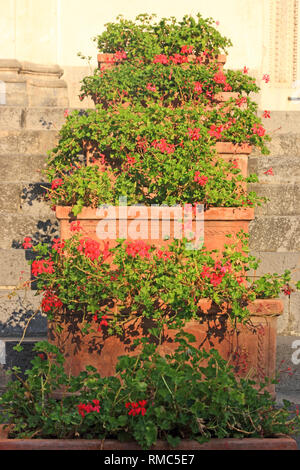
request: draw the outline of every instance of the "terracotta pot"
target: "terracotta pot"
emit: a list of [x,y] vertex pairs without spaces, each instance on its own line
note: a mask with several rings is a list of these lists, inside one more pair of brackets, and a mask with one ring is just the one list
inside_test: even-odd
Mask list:
[[246,177],[248,176],[248,158],[252,151],[252,146],[248,144],[244,143],[240,144],[236,144],[229,142],[216,142],[215,147],[218,154],[223,160],[228,161],[232,163],[235,162],[238,169],[240,169],[243,176]]
[[[108,242],[110,247],[115,246],[118,238],[131,240],[139,238],[156,246],[166,246],[175,238],[190,237],[191,229],[201,242],[201,237],[204,237],[204,246],[209,250],[216,249],[222,251],[225,243],[229,243],[236,239],[236,234],[241,230],[248,232],[248,224],[254,217],[254,208],[211,208],[204,212],[201,219],[201,213],[189,223],[182,225],[183,215],[182,208],[178,208],[168,214],[163,209],[159,211],[154,207],[130,207],[126,217],[126,207],[119,206],[111,208],[111,215],[106,209],[99,210],[86,207],[75,217],[71,217],[71,207],[56,206],[56,216],[60,223],[60,237],[67,240],[72,234],[70,227],[72,221],[79,220],[84,235],[97,241]],[[233,235],[230,239],[225,235]],[[167,234],[170,239],[164,239]],[[182,235],[179,233],[182,228]]]
[[[197,319],[186,323],[184,330],[194,335],[196,339],[194,346],[200,349],[209,350],[213,348],[217,349],[222,357],[233,365],[237,376],[245,376],[249,374],[256,380],[261,380],[265,377],[275,378],[277,317],[283,313],[283,305],[280,299],[266,299],[256,300],[248,306],[251,315],[249,325],[239,324],[235,328],[229,319],[226,307],[222,309],[207,299],[202,299],[198,304],[203,313]],[[101,376],[109,376],[114,375],[118,357],[124,355],[136,355],[140,350],[140,346],[136,347],[133,341],[148,334],[148,330],[154,326],[153,321],[145,319],[134,319],[127,322],[121,336],[108,336],[104,329],[98,332],[96,322],[94,326],[95,331],[88,334],[82,334],[82,328],[85,323],[80,314],[58,315],[48,324],[48,340],[57,346],[64,355],[66,372],[76,376],[88,365],[94,366],[99,372]],[[176,349],[175,330],[165,328],[159,348],[159,353],[163,355],[171,353]],[[274,395],[275,389],[273,384],[268,390]],[[61,332],[57,333],[55,328],[59,324]],[[93,324],[92,317],[88,321]]]

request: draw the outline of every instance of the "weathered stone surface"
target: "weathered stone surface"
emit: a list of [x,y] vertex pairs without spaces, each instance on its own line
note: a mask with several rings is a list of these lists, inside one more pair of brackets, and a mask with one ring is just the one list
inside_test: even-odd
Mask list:
[[42,336],[46,334],[47,328],[47,319],[45,315],[41,313],[40,309],[41,299],[40,295],[36,296],[34,291],[29,290],[31,289],[21,290],[16,290],[14,296],[14,289],[1,291],[0,322],[0,338],[17,337],[22,337],[25,327],[26,329],[26,337]]
[[47,153],[47,151],[52,149],[57,144],[58,132],[50,130],[37,130],[3,131],[0,131],[0,154],[18,154],[24,156],[30,156],[38,154]]
[[260,216],[262,217],[257,217],[251,222],[249,231],[250,235],[250,249],[258,251],[270,251],[289,252],[300,251],[300,219],[296,216]]
[[[300,134],[298,130],[298,133],[274,134],[272,137],[272,141],[267,144],[268,147],[272,155],[275,155],[283,157],[287,157],[293,155],[300,155]],[[258,155],[261,153],[257,150],[253,150],[253,155]]]
[[20,208],[21,196],[21,185],[16,183],[0,183],[0,210],[5,210],[13,212],[17,212]]
[[53,237],[58,235],[58,225],[54,213],[53,214],[52,218],[44,218],[34,217],[31,215],[26,215],[18,213],[12,213],[5,211],[0,211],[0,226],[2,227],[0,235],[0,248],[4,249],[11,248],[19,248],[23,244],[24,237],[29,236],[38,241],[42,241],[49,242]]
[[18,106],[1,106],[0,111],[0,129],[3,130],[9,130],[20,129],[22,126],[22,120],[23,108],[22,108]]
[[18,155],[0,155],[0,183],[27,183],[45,182],[46,180],[45,176],[42,171],[46,169],[46,163],[47,157],[46,153],[41,155],[30,155],[26,156]]
[[[282,185],[291,183],[300,182],[300,156],[286,156],[284,159],[279,156],[273,155],[271,156],[263,156],[257,157],[251,156],[248,161],[248,167],[249,173],[256,173],[259,178],[259,183],[278,184],[282,184]],[[271,167],[273,171],[273,175],[267,175],[263,173],[270,169]]]
[[9,249],[5,250],[1,249],[0,252],[0,263],[1,267],[0,274],[0,286],[14,286],[19,284],[23,281],[19,278],[21,277],[25,280],[30,278],[30,267],[27,262],[25,258],[25,253],[23,249]]
[[[263,119],[263,124],[267,132],[271,134],[271,136],[284,134],[291,133],[295,133],[299,132],[300,124],[300,111],[287,112],[283,111],[271,111],[271,119]],[[260,113],[262,116],[263,112]]]
[[66,83],[62,80],[46,81],[38,80],[40,81],[33,80],[27,81],[28,99],[28,103],[30,107],[43,106],[55,107],[57,106],[59,107],[68,106],[69,102],[67,91],[67,87]]
[[25,124],[26,128],[31,129],[48,129],[59,130],[66,120],[65,113],[68,109],[67,107],[32,107],[26,109],[26,117]]
[[293,279],[296,281],[300,280],[300,252],[275,252],[251,251],[251,255],[255,256],[256,258],[261,260],[258,268],[256,272],[252,271],[248,272],[250,276],[260,276],[269,273],[275,273],[279,274],[284,272],[286,269],[292,271]]
[[270,215],[293,216],[300,215],[300,181],[297,183],[273,184],[269,183],[259,184],[248,184],[248,190],[256,192],[259,196],[265,197],[269,200],[261,206],[256,208],[255,211],[256,216],[272,216]]
[[8,75],[4,76],[0,73],[0,81],[4,82],[4,85],[2,85],[1,104],[8,106],[18,106],[23,107],[28,105],[28,97],[27,93],[26,80],[25,80],[17,75]]

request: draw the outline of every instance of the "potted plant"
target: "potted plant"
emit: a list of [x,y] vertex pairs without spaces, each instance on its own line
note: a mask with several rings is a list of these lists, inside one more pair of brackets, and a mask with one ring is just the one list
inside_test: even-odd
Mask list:
[[288,437],[300,429],[300,419],[296,410],[292,415],[288,403],[278,410],[262,382],[258,391],[249,379],[237,380],[230,366],[213,349],[208,353],[193,347],[191,337],[182,333],[178,337],[178,348],[173,354],[163,357],[158,354],[154,345],[144,343],[141,353],[131,358],[127,355],[120,358],[114,376],[102,378],[91,365],[75,377],[65,373],[63,366],[64,358],[55,346],[42,342],[35,344],[36,357],[32,360],[32,368],[26,371],[25,379],[21,377],[17,367],[12,372],[17,380],[9,382],[7,390],[0,399],[0,406],[5,408],[5,416],[0,416],[0,421],[5,424],[0,435],[0,450],[95,450],[99,451],[134,450],[163,450],[167,451],[186,450],[192,451],[203,450],[297,450],[296,441]]

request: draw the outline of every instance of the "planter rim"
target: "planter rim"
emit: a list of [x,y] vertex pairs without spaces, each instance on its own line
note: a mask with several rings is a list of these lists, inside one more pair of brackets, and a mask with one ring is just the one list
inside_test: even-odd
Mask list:
[[[257,450],[298,450],[296,441],[290,437],[276,437],[272,438],[235,438],[213,439],[205,443],[201,444],[194,440],[182,440],[180,444],[175,448],[170,447],[165,441],[158,441],[149,450],[166,450],[170,451],[175,450]],[[57,450],[104,450],[142,450],[138,444],[132,441],[126,442],[122,442],[108,439],[103,441],[94,439],[0,439],[0,450]]]
[[252,151],[252,145],[245,143],[241,143],[241,144],[229,142],[218,141],[215,145],[215,149],[216,149],[218,153],[242,154],[250,154]]
[[[101,60],[103,63],[103,59],[109,58],[115,55],[114,54],[114,53],[103,52],[99,52],[97,55],[97,59],[100,63]],[[224,64],[225,64],[227,59],[227,55],[225,54],[218,54],[216,57],[218,62]]]
[[[234,207],[213,207],[204,212],[204,220],[211,220],[209,221],[218,220],[230,221],[239,220],[250,221],[254,219],[254,208]],[[105,217],[105,214],[97,214],[98,208],[83,207],[82,211],[76,216],[71,216],[70,213],[72,209],[72,206],[56,206],[55,210],[57,219],[77,220],[92,219],[101,219],[105,218],[109,221],[110,217]],[[164,218],[161,216],[155,216],[155,212],[151,212],[151,206],[139,206],[142,207],[147,207],[148,216],[146,218],[148,221],[150,214],[152,220],[160,220]],[[128,215],[128,216],[122,214],[119,218],[116,213],[116,219],[136,219],[136,213],[132,216]],[[167,218],[167,220],[178,220],[178,216],[171,213]],[[143,221],[143,216],[138,219]],[[117,208],[123,206],[115,206]]]

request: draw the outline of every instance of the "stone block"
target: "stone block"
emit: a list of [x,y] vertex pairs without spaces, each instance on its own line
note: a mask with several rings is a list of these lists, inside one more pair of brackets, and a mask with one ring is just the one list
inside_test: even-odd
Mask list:
[[57,145],[58,136],[58,132],[51,130],[37,130],[3,131],[0,131],[0,154],[11,155],[17,155],[28,156],[45,154]]
[[[289,133],[295,133],[299,132],[300,124],[300,111],[294,111],[290,112],[282,111],[272,111],[270,119],[263,119],[263,124],[268,133],[272,135],[279,135]],[[261,116],[263,113],[261,111]]]
[[20,129],[22,126],[24,111],[24,109],[20,107],[16,106],[1,106],[0,111],[0,129],[3,130],[11,130]]
[[17,183],[0,183],[0,211],[5,210],[13,212],[17,212],[20,208],[21,196],[21,185]]
[[29,289],[23,290],[15,290],[11,289],[1,291],[0,322],[0,338],[6,338],[11,337],[20,338],[25,331],[25,337],[36,337],[45,336],[47,333],[47,317],[40,311],[41,295],[35,295],[35,292]]
[[4,83],[4,86],[2,83],[1,104],[8,106],[13,106],[24,107],[28,105],[27,87],[26,80],[14,74],[8,75],[4,75],[0,73],[0,81]]
[[256,216],[269,216],[273,215],[288,216],[293,216],[300,215],[300,180],[298,183],[272,184],[273,183],[251,184],[248,185],[248,191],[255,191],[259,196],[268,198],[268,201],[261,206],[256,208],[255,211]]
[[30,235],[34,240],[44,242],[49,242],[56,236],[58,236],[58,224],[54,212],[51,218],[41,217],[33,217],[32,215],[28,215],[17,213],[11,213],[7,211],[0,211],[0,225],[2,228],[0,235],[0,248],[4,249],[11,248],[21,248],[25,237]]
[[[279,156],[273,155],[271,156],[249,157],[248,166],[249,173],[256,173],[259,178],[259,183],[276,184],[281,184],[281,185],[300,182],[300,156],[286,156],[284,159]],[[264,172],[271,168],[273,171],[273,175],[266,175]]]
[[296,251],[300,251],[300,219],[296,216],[277,216],[262,216],[256,217],[250,224],[249,230],[250,238],[250,249],[257,251],[293,252]]
[[30,267],[28,263],[25,258],[25,251],[22,249],[8,249],[6,250],[0,250],[0,263],[1,267],[0,276],[0,286],[13,286],[18,285],[22,280],[19,278],[23,277],[23,281],[30,278]]
[[[283,157],[287,157],[293,155],[300,156],[300,135],[299,131],[294,133],[290,132],[285,134],[273,134],[271,142],[267,143],[271,155],[275,155]],[[253,155],[260,155],[259,149],[253,150]]]
[[47,154],[43,154],[41,155],[30,155],[26,156],[16,155],[0,155],[0,166],[1,170],[0,175],[0,183],[30,183],[45,182],[46,178],[43,172],[46,168]]
[[68,108],[66,107],[32,107],[26,109],[26,128],[34,130],[41,130],[46,129],[59,130],[66,121],[65,112]]

